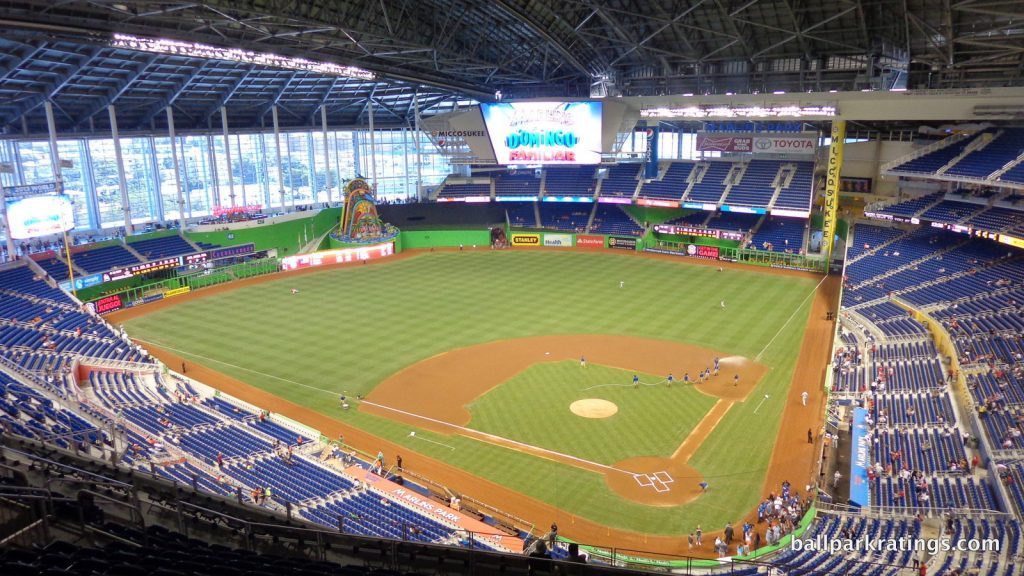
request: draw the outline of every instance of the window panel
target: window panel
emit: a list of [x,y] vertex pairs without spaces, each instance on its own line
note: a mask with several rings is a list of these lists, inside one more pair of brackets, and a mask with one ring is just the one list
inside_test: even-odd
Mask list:
[[93,228],[89,216],[87,196],[89,188],[86,176],[87,167],[83,157],[84,145],[83,140],[60,140],[57,144],[59,157],[63,160],[69,160],[74,165],[70,168],[61,168],[61,174],[63,183],[64,193],[70,197],[73,204],[75,228],[82,230]]

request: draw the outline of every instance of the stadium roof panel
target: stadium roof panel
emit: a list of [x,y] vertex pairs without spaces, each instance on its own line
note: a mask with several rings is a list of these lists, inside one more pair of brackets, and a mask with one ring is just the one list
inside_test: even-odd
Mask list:
[[[284,125],[307,124],[324,101],[333,125],[365,125],[370,96],[382,111],[380,124],[410,124],[413,95],[443,110],[455,108],[457,100],[482,100],[500,90],[506,98],[794,92],[873,89],[1021,86],[1024,67],[1024,32],[1016,25],[1024,14],[1016,1],[874,0],[668,0],[660,3],[631,0],[488,0],[211,0],[203,3],[147,0],[121,4],[107,0],[11,0],[0,12],[5,29],[0,40],[0,93],[23,93],[0,105],[0,120],[7,129],[37,131],[44,123],[40,111],[43,97],[54,99],[61,131],[106,123],[99,111],[112,101],[124,103],[124,129],[162,126],[159,110],[171,103],[179,113],[183,128],[205,126],[211,105],[226,102],[233,126],[254,127],[266,121],[271,104],[278,103]],[[129,41],[112,45],[114,34],[128,34],[151,40],[167,39],[351,68],[349,73],[330,74],[319,68],[272,67],[264,60],[206,60],[203,52],[151,52]]]

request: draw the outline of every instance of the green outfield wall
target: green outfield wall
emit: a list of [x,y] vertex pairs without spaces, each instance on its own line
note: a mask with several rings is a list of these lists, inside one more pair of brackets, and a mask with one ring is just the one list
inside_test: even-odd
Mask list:
[[401,250],[443,247],[474,246],[490,246],[490,229],[467,229],[465,230],[420,230],[402,231],[396,241],[396,252]]

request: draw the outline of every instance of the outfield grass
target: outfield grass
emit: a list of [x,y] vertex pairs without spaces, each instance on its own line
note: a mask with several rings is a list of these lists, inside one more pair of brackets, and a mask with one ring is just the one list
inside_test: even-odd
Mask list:
[[[192,301],[127,322],[128,333],[285,398],[335,417],[338,391],[367,394],[379,381],[408,365],[450,349],[500,339],[555,334],[618,334],[680,341],[751,358],[763,353],[761,362],[771,368],[750,398],[771,397],[756,415],[756,401],[737,405],[729,412],[689,462],[712,484],[709,493],[681,508],[650,508],[623,500],[608,489],[599,475],[463,437],[443,437],[455,452],[421,440],[443,438],[423,430],[410,439],[408,426],[357,411],[346,413],[345,420],[395,442],[449,462],[576,514],[613,527],[662,534],[680,534],[699,522],[709,526],[723,525],[756,505],[797,356],[814,286],[813,280],[693,265],[680,261],[653,260],[631,254],[532,251],[430,253],[384,265],[345,268],[274,280]],[[514,418],[516,411],[500,415],[483,402],[477,424],[529,436],[543,446],[557,445],[560,427],[535,432]],[[621,451],[599,455],[601,448],[574,439],[574,448],[605,458],[619,458]],[[494,393],[508,394],[501,385]],[[724,298],[727,310],[718,309]]]

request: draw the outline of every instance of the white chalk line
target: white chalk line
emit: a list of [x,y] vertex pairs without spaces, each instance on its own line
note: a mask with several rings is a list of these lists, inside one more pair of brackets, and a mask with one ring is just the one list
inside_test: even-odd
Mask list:
[[809,298],[815,294],[822,283],[829,277],[826,274],[821,280],[796,308],[792,314],[760,352],[755,356],[754,361],[758,362],[766,351],[788,325],[802,308]]
[[540,452],[588,465],[631,475],[636,474],[633,472],[591,461],[581,458],[525,443],[488,433],[454,424],[403,410],[369,401],[364,399],[363,404],[380,408],[445,426],[464,432],[469,436],[482,436],[499,445],[505,443]]
[[222,361],[217,359],[204,356],[188,351],[177,349],[173,347],[162,344],[141,339],[134,338],[136,341],[171,351],[179,354],[201,359],[248,372],[311,389],[333,395],[339,394],[338,390],[328,390],[274,375]]

